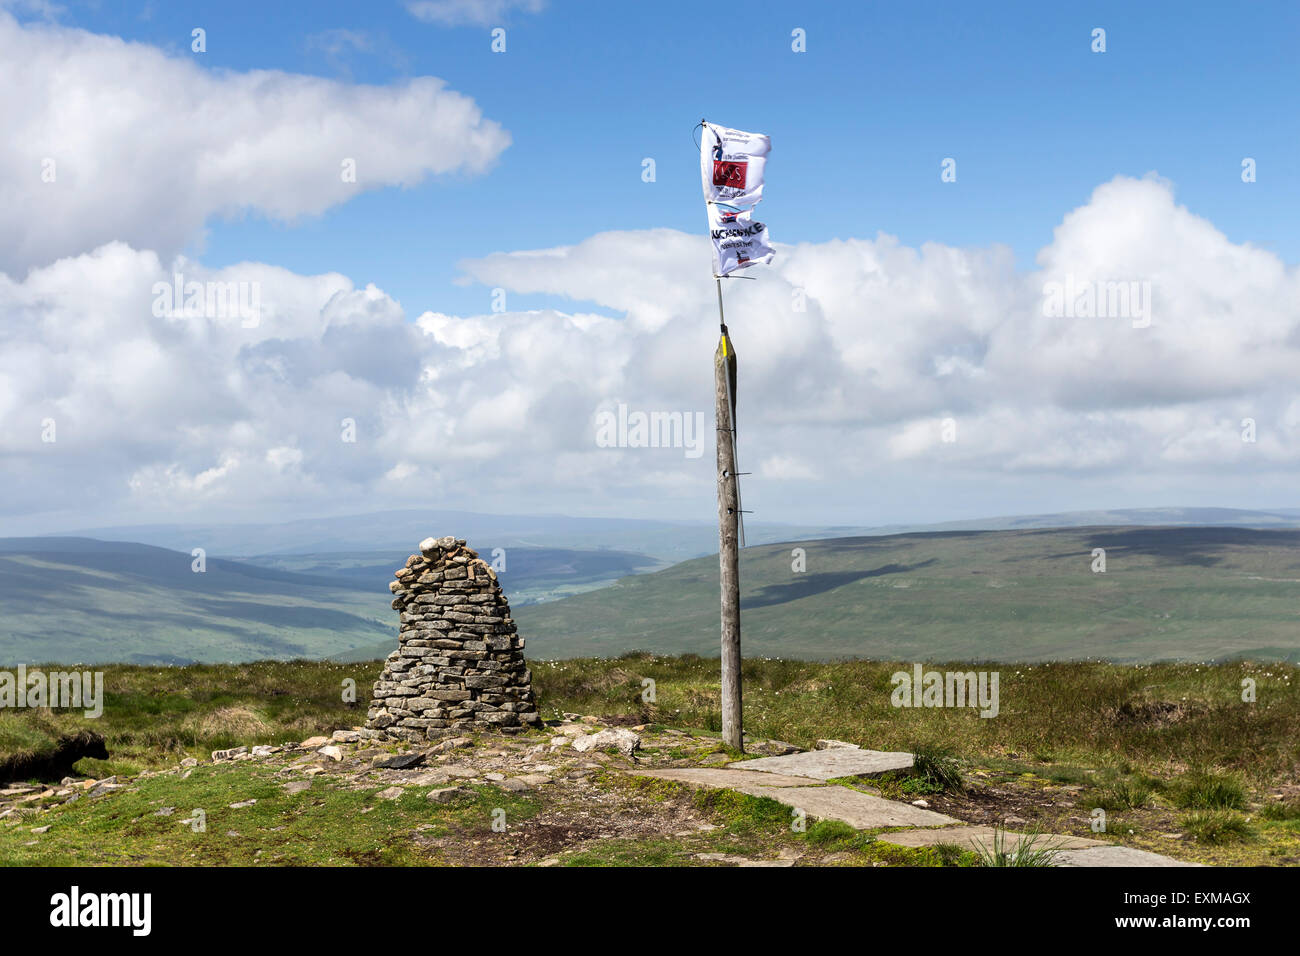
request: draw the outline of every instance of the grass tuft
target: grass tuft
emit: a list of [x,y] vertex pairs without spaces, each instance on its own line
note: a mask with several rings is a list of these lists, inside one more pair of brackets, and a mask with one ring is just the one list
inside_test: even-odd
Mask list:
[[[1022,834],[1010,834],[995,826],[991,846],[986,848],[981,845],[976,852],[983,867],[1048,867],[1057,865],[1055,861],[1061,850],[1047,842],[1047,838],[1035,830]],[[1008,842],[1008,837],[1015,837],[1015,842]]]
[[1176,786],[1173,794],[1175,805],[1181,809],[1190,810],[1241,810],[1247,808],[1246,791],[1241,781],[1234,776],[1198,770],[1186,776]]
[[1182,827],[1200,843],[1211,845],[1221,845],[1229,843],[1246,842],[1254,839],[1255,833],[1245,818],[1239,814],[1223,810],[1209,810],[1187,814],[1182,821]]

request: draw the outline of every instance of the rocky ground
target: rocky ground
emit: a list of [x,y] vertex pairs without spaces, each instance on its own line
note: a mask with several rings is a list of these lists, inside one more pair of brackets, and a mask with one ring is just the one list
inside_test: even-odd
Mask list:
[[[206,762],[189,756],[171,768],[97,780],[66,778],[55,786],[13,785],[0,789],[0,862],[318,863],[488,865],[672,864],[677,865],[972,864],[976,858],[944,848],[889,845],[899,827],[870,822],[874,812],[943,814],[949,827],[972,824],[1091,837],[1088,812],[1077,804],[1078,786],[979,768],[969,770],[966,792],[907,794],[887,777],[812,780],[726,767],[739,756],[724,749],[716,735],[569,713],[539,730],[513,736],[484,733],[413,745],[390,740],[358,727],[293,742],[214,751]],[[805,829],[791,825],[791,809],[810,784],[832,805],[810,816]],[[748,741],[746,757],[783,757],[801,750],[780,740]],[[1172,832],[1159,843],[1129,841],[1131,845],[1178,856],[1180,835]],[[178,841],[173,834],[200,828],[226,840],[219,844]],[[323,830],[331,836],[314,857],[293,844]],[[818,748],[854,747],[838,741],[819,741]],[[103,831],[102,849],[90,834]],[[850,803],[839,815],[836,800]]]
[[[610,727],[607,720],[570,713],[541,732],[517,736],[486,734],[451,737],[418,747],[377,738],[360,727],[300,741],[215,751],[206,763],[190,756],[173,768],[99,780],[66,778],[56,785],[17,784],[0,789],[0,827],[19,828],[31,835],[19,845],[34,849],[66,810],[83,800],[98,804],[122,793],[137,793],[157,780],[185,781],[204,765],[217,769],[253,766],[272,777],[286,795],[342,789],[372,796],[374,804],[418,796],[433,813],[473,801],[485,791],[538,797],[536,809],[523,824],[511,821],[499,832],[488,825],[472,839],[429,823],[411,828],[411,845],[427,850],[431,861],[453,864],[556,864],[562,854],[580,853],[590,844],[611,840],[681,839],[722,830],[683,788],[668,788],[648,797],[644,790],[620,784],[648,767],[717,766],[733,759],[714,738],[645,725]],[[762,741],[749,746],[757,754],[782,754],[796,749],[776,741]],[[192,810],[165,805],[153,814],[192,824]],[[728,862],[730,855],[702,853],[690,857],[704,862]],[[224,810],[242,810],[258,803],[254,798],[230,802]],[[797,857],[785,851],[783,858],[790,863]]]

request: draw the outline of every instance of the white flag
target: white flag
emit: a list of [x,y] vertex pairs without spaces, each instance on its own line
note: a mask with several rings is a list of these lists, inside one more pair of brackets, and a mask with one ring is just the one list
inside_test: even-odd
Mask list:
[[751,210],[731,211],[714,204],[708,204],[710,230],[714,253],[714,271],[716,276],[723,276],[758,262],[769,263],[774,255],[765,224],[754,220]]
[[701,147],[701,168],[705,200],[735,205],[749,205],[762,200],[765,161],[770,149],[770,138],[766,135],[741,131],[704,123]]

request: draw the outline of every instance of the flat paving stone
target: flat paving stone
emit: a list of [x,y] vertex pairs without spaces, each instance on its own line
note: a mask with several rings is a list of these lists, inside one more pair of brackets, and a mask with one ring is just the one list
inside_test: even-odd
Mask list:
[[888,771],[906,769],[912,766],[912,754],[901,752],[886,752],[861,749],[836,747],[831,749],[728,763],[728,769],[739,769],[809,778],[824,781],[837,777],[880,774]]
[[808,786],[808,778],[739,769],[713,768],[668,768],[670,769],[638,771],[638,775],[673,780],[703,786],[741,790],[746,787]]
[[959,822],[951,817],[907,804],[889,800],[841,786],[829,786],[775,787],[749,787],[743,791],[754,796],[769,797],[781,803],[801,810],[814,818],[839,820],[859,829],[906,826],[945,826]]
[[[943,843],[957,845],[969,850],[992,852],[994,828],[986,826],[965,826],[938,830],[920,830],[881,834],[878,839],[895,845],[915,848]],[[1090,848],[1111,846],[1103,841],[1060,834],[1040,834],[1034,843],[1035,847],[1048,847],[1063,850],[1080,850]],[[1004,836],[1002,843],[1004,850],[1014,848],[1023,834],[1003,830]]]
[[1101,847],[1067,851],[1058,855],[1055,862],[1060,866],[1082,867],[1087,866],[1113,867],[1193,867],[1201,864],[1177,860],[1163,855],[1130,847],[1114,845],[1108,845]]

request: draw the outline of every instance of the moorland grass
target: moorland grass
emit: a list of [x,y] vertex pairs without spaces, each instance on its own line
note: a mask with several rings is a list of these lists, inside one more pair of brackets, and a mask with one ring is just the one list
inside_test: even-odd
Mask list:
[[[1188,810],[1242,807],[1247,789],[1292,780],[1300,763],[1300,668],[1256,663],[1119,665],[1099,662],[980,666],[1001,670],[999,716],[982,719],[976,709],[892,707],[890,675],[907,665],[869,661],[817,662],[753,659],[744,662],[745,730],[753,738],[773,738],[809,748],[826,736],[881,750],[935,749],[930,775],[952,781],[949,760],[1016,768],[1036,753],[1050,758],[1036,772],[1059,782],[1096,785],[1098,768],[1116,806],[1140,805],[1168,784],[1178,805]],[[174,667],[106,665],[104,715],[95,721],[76,711],[0,711],[0,753],[51,747],[57,736],[91,728],[106,736],[110,761],[82,761],[81,770],[99,776],[174,765],[183,756],[207,757],[216,748],[293,740],[361,724],[381,662],[264,661],[255,663]],[[615,660],[530,661],[544,719],[574,712],[715,732],[720,728],[717,660],[687,655],[674,658],[632,653]],[[1242,680],[1256,683],[1256,701],[1241,701]]]

